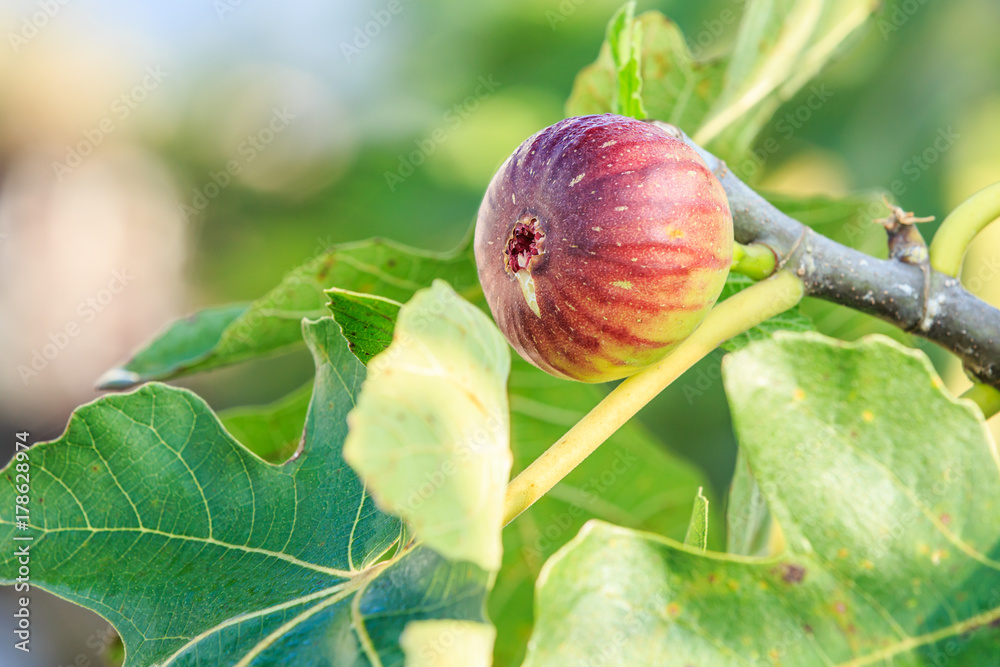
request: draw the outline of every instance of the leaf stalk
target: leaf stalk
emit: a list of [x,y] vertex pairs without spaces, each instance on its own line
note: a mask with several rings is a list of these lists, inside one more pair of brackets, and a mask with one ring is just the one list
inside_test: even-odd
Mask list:
[[973,401],[982,410],[985,419],[989,419],[993,416],[1000,412],[1000,391],[988,385],[980,384],[975,384],[960,397]]
[[1000,181],[978,191],[956,207],[943,222],[934,237],[929,250],[932,268],[950,277],[958,277],[964,256],[973,239],[987,226],[1000,217]]
[[545,452],[508,484],[505,501],[504,525],[509,523],[551,489],[582,462],[645,405],[698,361],[712,352],[725,341],[796,305],[805,293],[803,282],[789,271],[781,271],[773,276],[753,285],[716,305],[698,328],[660,362],[626,379]]

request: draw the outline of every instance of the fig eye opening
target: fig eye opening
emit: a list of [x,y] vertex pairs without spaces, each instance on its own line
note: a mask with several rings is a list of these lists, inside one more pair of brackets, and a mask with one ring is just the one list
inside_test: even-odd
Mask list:
[[507,273],[517,274],[521,269],[530,272],[532,266],[537,263],[536,257],[540,257],[543,253],[544,235],[536,216],[526,216],[516,223],[506,243],[503,259]]

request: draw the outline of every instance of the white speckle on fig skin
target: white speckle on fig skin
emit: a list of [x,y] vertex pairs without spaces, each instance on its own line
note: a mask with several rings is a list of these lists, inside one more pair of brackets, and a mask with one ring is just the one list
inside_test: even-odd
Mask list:
[[[732,257],[732,221],[723,189],[693,150],[653,125],[610,114],[566,119],[526,140],[495,174],[480,207],[475,234],[475,251],[481,283],[497,324],[521,356],[554,375],[595,382],[625,377],[659,360],[698,325],[721,291]],[[514,272],[506,268],[504,250],[516,223],[527,216],[535,221],[545,238],[545,251]],[[586,178],[587,189],[573,188]],[[524,288],[530,277],[531,297]]]

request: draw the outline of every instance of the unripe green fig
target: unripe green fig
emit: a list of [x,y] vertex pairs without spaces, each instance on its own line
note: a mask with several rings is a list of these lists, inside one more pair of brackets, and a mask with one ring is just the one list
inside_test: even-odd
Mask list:
[[568,118],[530,137],[505,161],[491,181],[478,213],[474,247],[480,281],[494,318],[510,343],[524,358],[553,375],[588,382],[601,382],[629,376],[659,361],[698,326],[719,297],[731,264],[734,240],[731,212],[722,186],[693,149],[654,125],[615,114]]

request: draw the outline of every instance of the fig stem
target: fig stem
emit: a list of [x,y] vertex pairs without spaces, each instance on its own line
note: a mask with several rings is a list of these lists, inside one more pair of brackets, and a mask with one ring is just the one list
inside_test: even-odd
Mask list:
[[626,379],[555,443],[509,483],[506,491],[504,520],[505,526],[551,489],[651,400],[698,361],[712,352],[725,341],[794,306],[803,298],[805,290],[803,282],[789,271],[782,270],[771,277],[754,284],[715,306],[700,326],[660,362]]
[[962,394],[961,398],[970,400],[980,407],[986,420],[1000,412],[1000,391],[988,385],[980,384],[975,384],[968,390]]
[[1000,181],[982,189],[972,195],[956,207],[941,224],[933,239],[929,249],[931,265],[934,269],[951,277],[958,277],[964,256],[970,244],[977,234],[1000,216]]
[[730,271],[741,274],[756,280],[761,280],[774,274],[777,268],[777,257],[771,248],[761,243],[753,243],[746,245],[734,241],[733,263]]

